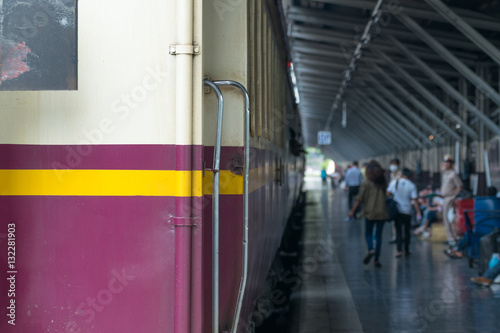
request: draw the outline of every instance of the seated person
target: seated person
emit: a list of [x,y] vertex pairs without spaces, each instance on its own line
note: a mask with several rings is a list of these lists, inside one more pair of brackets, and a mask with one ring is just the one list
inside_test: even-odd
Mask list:
[[482,286],[489,287],[493,282],[498,275],[500,275],[500,263],[498,263],[498,264],[491,268],[486,271],[483,275],[483,276],[471,278],[471,281],[476,284]]
[[432,224],[440,220],[441,218],[442,212],[443,198],[436,196],[429,199],[431,203],[429,207],[425,211],[421,223],[420,227],[419,227],[414,231],[414,235],[422,235],[422,238],[426,239],[432,237],[432,230],[431,228]]
[[430,206],[430,203],[429,196],[433,194],[432,184],[428,184],[419,194],[419,198],[418,201],[420,205],[420,209],[422,213],[423,214],[426,209]]

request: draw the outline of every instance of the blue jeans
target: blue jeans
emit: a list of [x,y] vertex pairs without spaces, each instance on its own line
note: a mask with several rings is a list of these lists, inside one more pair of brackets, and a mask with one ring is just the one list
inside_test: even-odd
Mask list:
[[375,256],[375,260],[378,260],[380,255],[381,250],[382,238],[382,233],[385,221],[373,220],[366,219],[365,226],[365,236],[368,248],[368,252],[373,250],[373,230],[376,225],[376,237]]
[[500,263],[490,269],[487,270],[483,275],[483,277],[492,281],[494,281],[497,276],[500,275]]

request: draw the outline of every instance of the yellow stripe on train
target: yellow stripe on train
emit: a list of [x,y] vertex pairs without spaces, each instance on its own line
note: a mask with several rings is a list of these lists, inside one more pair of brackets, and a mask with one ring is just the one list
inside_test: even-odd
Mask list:
[[202,196],[202,171],[127,170],[0,170],[0,196],[7,196],[170,196],[179,197]]
[[[40,170],[21,170],[0,170],[0,196],[164,196],[181,197],[209,195],[213,194],[213,172],[206,171],[204,177],[202,171],[147,170],[50,170],[46,169]],[[220,195],[243,195],[243,177],[223,169],[220,173]],[[250,169],[250,178],[254,180],[248,185],[250,193],[266,185],[269,180],[263,169]]]

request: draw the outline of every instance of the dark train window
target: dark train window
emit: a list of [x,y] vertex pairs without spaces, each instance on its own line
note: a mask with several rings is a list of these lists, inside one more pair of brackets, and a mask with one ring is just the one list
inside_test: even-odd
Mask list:
[[0,90],[8,91],[31,90],[77,90],[77,0],[0,0],[0,65],[1,77]]

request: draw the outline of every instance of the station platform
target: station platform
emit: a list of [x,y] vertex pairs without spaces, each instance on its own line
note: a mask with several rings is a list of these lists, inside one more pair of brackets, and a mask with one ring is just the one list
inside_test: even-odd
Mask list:
[[291,319],[292,333],[356,332],[375,333],[405,333],[428,332],[442,333],[461,332],[500,332],[499,310],[500,306],[500,285],[494,285],[490,288],[478,287],[470,282],[470,277],[477,275],[477,268],[469,268],[467,259],[450,259],[442,252],[447,246],[439,242],[422,241],[413,236],[411,246],[412,256],[395,259],[396,246],[388,243],[391,238],[391,226],[388,222],[384,228],[381,258],[382,268],[376,268],[372,261],[368,266],[361,263],[368,250],[364,239],[364,220],[344,221],[347,214],[347,195],[340,189],[335,190],[322,184],[320,178],[306,178],[307,201],[303,245],[304,252],[301,259],[301,288],[294,296],[297,305]]

